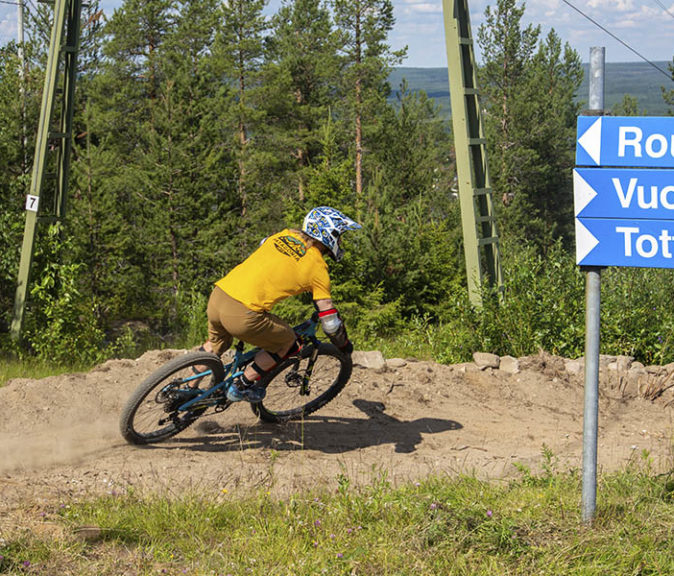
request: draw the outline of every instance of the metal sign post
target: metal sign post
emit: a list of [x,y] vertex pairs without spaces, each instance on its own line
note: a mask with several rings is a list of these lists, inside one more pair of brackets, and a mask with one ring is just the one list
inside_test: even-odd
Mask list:
[[674,268],[674,151],[674,117],[601,117],[603,104],[603,49],[593,49],[590,65],[590,100],[593,111],[600,115],[579,116],[577,126],[576,168],[574,172],[574,197],[576,240],[576,261],[587,274],[586,281],[585,405],[583,439],[583,520],[589,522],[594,518],[596,503],[600,305],[600,272],[602,267],[613,266]]
[[[583,441],[583,468],[582,513],[583,521],[590,522],[594,516],[596,505],[597,441],[598,435],[598,386],[599,368],[601,268],[596,267],[583,268],[586,274],[586,324],[584,410]],[[595,111],[599,115],[603,114],[604,101],[605,48],[592,47],[590,55],[589,106],[591,111]]]

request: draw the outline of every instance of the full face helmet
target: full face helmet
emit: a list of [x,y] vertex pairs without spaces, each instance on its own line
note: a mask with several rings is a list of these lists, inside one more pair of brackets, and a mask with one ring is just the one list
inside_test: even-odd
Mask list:
[[330,255],[337,261],[341,260],[344,253],[340,246],[340,237],[345,231],[350,230],[360,229],[362,226],[346,216],[342,212],[330,207],[323,206],[312,209],[303,220],[302,231],[311,237],[319,241],[328,248]]

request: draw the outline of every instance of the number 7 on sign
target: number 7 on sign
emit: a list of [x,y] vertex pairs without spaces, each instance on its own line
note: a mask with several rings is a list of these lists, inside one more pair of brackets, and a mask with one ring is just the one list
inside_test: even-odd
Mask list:
[[26,205],[25,209],[28,211],[37,212],[38,210],[39,200],[39,196],[32,195],[28,194],[26,200]]

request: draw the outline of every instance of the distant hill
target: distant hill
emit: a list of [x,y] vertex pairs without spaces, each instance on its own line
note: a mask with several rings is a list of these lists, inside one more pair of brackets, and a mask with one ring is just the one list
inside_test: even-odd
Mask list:
[[[661,96],[661,87],[666,85],[670,88],[674,88],[674,82],[670,81],[660,72],[646,62],[634,62],[632,63],[607,63],[605,71],[605,107],[609,110],[616,104],[622,102],[624,95],[628,94],[637,99],[640,113],[644,115],[667,115],[668,108]],[[449,113],[450,108],[449,99],[448,70],[444,68],[422,68],[400,67],[393,70],[389,78],[394,93],[391,98],[395,99],[395,94],[399,91],[402,80],[406,78],[409,88],[413,91],[425,91],[428,96],[434,99],[441,108]],[[586,103],[588,99],[588,64],[584,64],[584,79],[579,89],[577,97],[578,101]],[[668,72],[668,62],[655,62],[662,69]]]

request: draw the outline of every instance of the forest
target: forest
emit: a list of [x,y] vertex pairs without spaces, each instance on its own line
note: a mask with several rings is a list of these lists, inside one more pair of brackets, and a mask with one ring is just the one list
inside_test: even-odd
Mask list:
[[[424,93],[388,84],[392,68],[404,65],[405,55],[386,44],[396,20],[391,0],[289,0],[272,16],[264,15],[265,0],[129,0],[105,19],[96,0],[84,6],[76,97],[75,132],[66,218],[40,224],[22,340],[17,343],[9,335],[49,36],[50,8],[43,4],[28,18],[23,82],[18,47],[13,41],[0,50],[0,353],[84,366],[109,358],[132,355],[152,346],[193,346],[206,336],[205,306],[214,282],[250,253],[264,237],[284,227],[300,227],[304,214],[317,204],[334,206],[360,222],[364,228],[345,237],[346,258],[330,265],[334,295],[357,349],[373,348],[448,362],[466,360],[476,350],[521,356],[543,349],[572,358],[584,354],[584,275],[574,263],[572,170],[583,68],[579,54],[552,30],[544,37],[539,26],[521,24],[526,7],[511,0],[495,0],[474,36],[483,56],[479,76],[492,188],[499,222],[505,286],[503,299],[485,289],[482,308],[468,303],[450,121]],[[674,313],[669,305],[674,282],[668,270],[608,269],[603,274],[601,351],[661,363],[674,361]],[[311,311],[310,299],[300,298],[281,304],[274,312],[297,322]],[[640,115],[638,100],[626,94],[614,113]],[[674,91],[669,83],[659,96],[674,109]],[[40,203],[49,206],[49,190]]]

